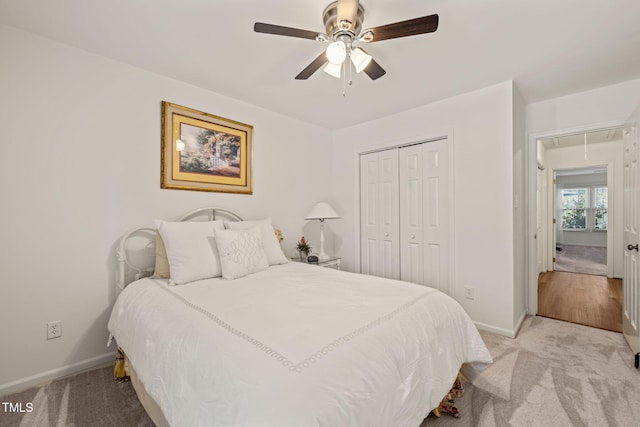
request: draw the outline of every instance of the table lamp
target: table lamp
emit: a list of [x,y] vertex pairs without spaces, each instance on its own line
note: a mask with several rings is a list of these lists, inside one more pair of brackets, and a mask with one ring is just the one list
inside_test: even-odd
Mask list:
[[336,219],[341,218],[332,207],[326,202],[318,202],[312,209],[306,217],[305,220],[319,220],[321,225],[320,226],[320,252],[318,255],[319,261],[325,261],[330,258],[324,251],[324,231],[323,233],[324,223],[325,219]]

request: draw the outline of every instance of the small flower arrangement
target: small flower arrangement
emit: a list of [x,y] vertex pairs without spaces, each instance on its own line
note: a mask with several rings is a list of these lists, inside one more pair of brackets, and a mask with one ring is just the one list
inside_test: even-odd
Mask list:
[[275,229],[275,234],[278,241],[278,242],[282,242],[284,239],[284,238],[280,229]]
[[311,252],[312,248],[308,240],[306,240],[304,236],[302,236],[296,245],[296,249],[307,256]]

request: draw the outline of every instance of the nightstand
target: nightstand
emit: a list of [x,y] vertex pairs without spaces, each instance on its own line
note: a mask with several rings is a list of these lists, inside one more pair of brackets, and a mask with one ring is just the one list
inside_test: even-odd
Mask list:
[[[337,257],[330,257],[329,259],[324,261],[320,261],[317,263],[310,263],[308,264],[317,265],[322,267],[333,268],[339,270],[340,270],[341,258]],[[291,261],[296,262],[308,263],[305,258],[290,258]]]

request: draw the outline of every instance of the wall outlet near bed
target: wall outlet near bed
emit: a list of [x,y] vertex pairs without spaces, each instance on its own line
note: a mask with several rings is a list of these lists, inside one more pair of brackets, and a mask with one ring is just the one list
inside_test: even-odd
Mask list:
[[474,298],[474,288],[472,287],[464,287],[464,294],[465,298],[473,300]]
[[52,321],[47,323],[47,340],[51,339],[61,337],[62,333],[61,332],[61,322],[62,321],[58,320],[56,321]]

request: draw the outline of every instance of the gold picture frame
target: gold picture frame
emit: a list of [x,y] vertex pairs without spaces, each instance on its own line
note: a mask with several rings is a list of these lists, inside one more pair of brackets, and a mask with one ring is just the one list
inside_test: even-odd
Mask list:
[[251,194],[253,193],[252,161],[252,142],[253,126],[213,115],[200,111],[168,102],[162,100],[161,189],[171,189]]

